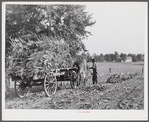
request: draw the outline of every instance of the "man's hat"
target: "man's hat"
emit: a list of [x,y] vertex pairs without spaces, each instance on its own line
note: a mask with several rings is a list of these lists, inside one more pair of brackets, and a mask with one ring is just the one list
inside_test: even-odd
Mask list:
[[92,58],[92,62],[95,62],[95,60],[96,59]]

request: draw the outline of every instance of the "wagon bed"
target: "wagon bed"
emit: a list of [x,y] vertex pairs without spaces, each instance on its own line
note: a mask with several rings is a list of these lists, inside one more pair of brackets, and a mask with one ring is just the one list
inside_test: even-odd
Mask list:
[[74,83],[78,78],[78,73],[77,75],[78,69],[77,67],[73,67],[71,68],[67,68],[55,69],[51,69],[51,71],[47,72],[45,72],[39,73],[39,75],[37,79],[35,79],[32,77],[28,79],[22,79],[21,77],[17,76],[13,78],[13,81],[15,81],[15,91],[18,97],[22,98],[28,95],[32,87],[33,86],[42,85],[46,94],[46,96],[50,97],[52,95],[56,93],[58,81],[70,81],[71,87],[72,88],[74,88]]

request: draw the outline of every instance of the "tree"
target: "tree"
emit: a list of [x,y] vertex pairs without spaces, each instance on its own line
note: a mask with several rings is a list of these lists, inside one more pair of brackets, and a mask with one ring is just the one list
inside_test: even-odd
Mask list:
[[91,62],[92,57],[91,56],[88,52],[87,55],[87,61],[90,62]]
[[132,54],[132,61],[135,62],[137,61],[137,58],[135,54]]
[[91,15],[85,12],[85,6],[79,5],[7,5],[6,8],[6,65],[6,69],[8,74],[13,74],[28,78],[32,76],[35,70],[38,72],[40,66],[43,71],[45,66],[50,63],[54,68],[61,67],[67,67],[71,65],[73,60],[77,54],[80,50],[84,50],[86,48],[82,42],[82,38],[86,38],[91,32],[86,31],[85,28],[94,24],[91,20]]
[[111,57],[110,54],[106,54],[104,57],[107,62],[110,62],[111,61]]
[[119,54],[116,50],[115,52],[115,60],[117,63],[119,56]]
[[127,54],[121,53],[120,55],[121,59],[125,62],[127,58]]
[[99,62],[99,56],[97,54],[94,58],[96,62]]
[[144,55],[143,53],[142,61],[144,61]]
[[110,54],[111,60],[112,61],[116,61],[115,54]]
[[104,60],[104,55],[101,53],[99,57],[100,58],[100,62],[103,62]]
[[137,54],[136,57],[138,61],[143,61],[143,55],[141,54]]
[[[12,38],[17,38],[23,35],[32,34],[32,39],[35,38],[34,40],[38,40],[34,37],[38,37],[42,35],[43,35],[47,36],[51,38],[57,38],[57,40],[64,39],[68,44],[70,48],[71,54],[74,55],[85,47],[83,43],[82,42],[82,38],[83,38],[87,37],[90,32],[86,31],[85,28],[94,24],[96,23],[91,21],[91,15],[86,12],[85,11],[85,6],[81,5],[7,5],[6,8],[6,40],[9,40],[10,36]],[[8,43],[7,46],[9,45]]]

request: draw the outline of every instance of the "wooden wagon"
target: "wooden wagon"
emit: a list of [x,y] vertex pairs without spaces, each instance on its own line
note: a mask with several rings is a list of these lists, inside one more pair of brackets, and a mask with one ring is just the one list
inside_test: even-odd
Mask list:
[[17,76],[13,77],[13,81],[15,81],[15,91],[18,97],[22,98],[28,95],[32,87],[32,86],[36,86],[40,85],[40,86],[42,85],[44,89],[46,96],[50,97],[51,95],[55,94],[57,89],[58,83],[60,81],[70,81],[71,88],[74,88],[75,86],[74,82],[75,83],[77,84],[75,85],[79,85],[79,76],[80,74],[78,72],[78,68],[76,67],[72,67],[74,68],[65,68],[57,69],[53,69],[49,72],[38,72],[38,76],[37,79],[35,79],[32,77],[28,79],[21,79],[21,77]]

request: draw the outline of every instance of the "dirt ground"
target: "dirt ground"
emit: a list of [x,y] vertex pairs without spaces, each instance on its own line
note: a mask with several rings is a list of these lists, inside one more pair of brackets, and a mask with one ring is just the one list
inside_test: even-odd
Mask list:
[[56,94],[51,97],[46,97],[46,96],[42,88],[34,88],[28,96],[22,99],[17,97],[15,93],[13,92],[9,93],[11,92],[6,93],[5,106],[6,109],[140,109],[144,109],[144,80],[143,76],[139,76],[129,80],[123,81],[120,83],[104,83],[101,85],[105,86],[104,92],[96,89],[86,90],[82,87],[77,88],[75,89],[71,89],[69,85],[69,83],[67,86],[59,88],[56,93]]

